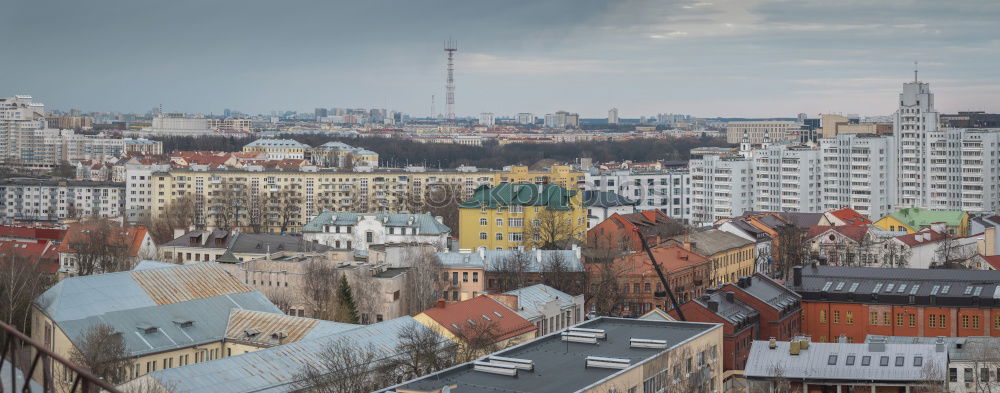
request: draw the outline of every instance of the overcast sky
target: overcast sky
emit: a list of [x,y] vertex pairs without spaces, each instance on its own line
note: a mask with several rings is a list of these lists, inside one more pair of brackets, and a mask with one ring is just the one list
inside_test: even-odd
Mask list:
[[444,112],[445,55],[441,43],[451,35],[459,42],[456,64],[456,111],[460,116],[489,111],[504,115],[525,111],[541,114],[562,109],[581,113],[581,117],[605,117],[609,108],[618,107],[623,118],[667,112],[707,116],[793,116],[798,113],[891,114],[902,83],[913,78],[913,60],[919,60],[920,79],[931,83],[938,111],[977,110],[1000,111],[1000,0],[886,0],[690,1],[654,0],[605,1],[583,0],[407,0],[309,1],[243,0],[5,0],[0,13],[0,96],[30,94],[50,108],[144,112],[161,103],[166,111],[220,113],[226,108],[254,113],[281,110],[311,111],[316,107],[386,107],[425,117],[430,111],[431,94],[437,97],[437,112]]

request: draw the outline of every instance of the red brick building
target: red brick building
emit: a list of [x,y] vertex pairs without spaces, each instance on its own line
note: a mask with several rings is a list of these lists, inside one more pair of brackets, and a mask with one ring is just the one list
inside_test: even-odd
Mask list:
[[587,231],[587,244],[592,248],[618,252],[641,251],[642,247],[638,234],[642,234],[651,246],[659,244],[667,239],[680,233],[683,229],[682,225],[671,219],[664,212],[657,210],[648,210],[629,214],[614,214]]
[[[733,291],[718,291],[711,293],[706,293],[699,298],[680,305],[685,317],[686,321],[723,324],[723,364],[724,370],[742,370],[745,366],[753,342],[757,337],[759,326],[759,313],[748,305],[737,299]],[[675,309],[668,313],[675,318],[679,318]]]
[[779,340],[788,341],[801,333],[801,318],[802,313],[801,298],[798,294],[760,273],[743,278],[736,282],[724,285],[720,290],[733,292],[736,298],[752,308],[759,313],[759,333],[755,339],[766,340],[773,337]]
[[[671,308],[669,299],[665,297],[656,297],[655,293],[664,291],[658,276],[645,252],[638,252],[619,257],[611,262],[616,272],[623,301],[618,310],[621,315],[640,315],[655,308],[666,310]],[[711,262],[708,258],[691,251],[689,246],[671,242],[653,248],[652,251],[669,283],[678,303],[683,303],[700,296],[706,288],[711,269]],[[588,275],[601,275],[599,264],[588,264]],[[593,281],[600,281],[595,276]]]
[[818,342],[835,342],[839,336],[845,336],[848,342],[863,342],[867,334],[894,336],[910,336],[935,337],[1000,336],[1000,271],[944,269],[912,269],[823,266],[811,266],[793,268],[793,278],[789,288],[802,295],[802,331]]

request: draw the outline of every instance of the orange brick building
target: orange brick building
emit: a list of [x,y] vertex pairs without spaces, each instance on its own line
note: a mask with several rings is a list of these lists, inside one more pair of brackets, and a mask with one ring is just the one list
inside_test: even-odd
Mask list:
[[941,269],[900,269],[810,265],[805,267],[794,267],[790,288],[802,295],[802,331],[817,342],[836,342],[838,337],[845,336],[848,342],[862,343],[868,334],[895,336],[950,337],[985,336],[1000,336],[1000,271]]
[[[666,310],[672,309],[668,297],[656,297],[654,293],[663,291],[664,289],[646,253],[638,252],[632,254],[616,258],[612,263],[618,272],[620,287],[624,301],[618,308],[620,315],[640,315],[655,308]],[[679,304],[701,296],[706,288],[711,271],[711,260],[692,251],[689,244],[678,244],[674,242],[669,242],[651,249],[669,284]],[[600,275],[592,263],[587,267],[589,275]]]

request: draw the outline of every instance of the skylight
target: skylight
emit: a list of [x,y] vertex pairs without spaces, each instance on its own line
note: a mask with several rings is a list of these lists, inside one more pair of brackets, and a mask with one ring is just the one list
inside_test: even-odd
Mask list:
[[887,284],[886,289],[885,287],[885,292],[892,292],[895,285],[894,283],[891,283]]
[[862,366],[869,366],[871,363],[871,356],[863,356],[862,359]]
[[821,291],[828,291],[832,285],[832,283],[831,281],[827,281],[822,288]]
[[948,293],[950,289],[950,285],[944,285],[944,286],[941,291],[941,294],[948,294]]
[[930,295],[937,295],[940,288],[940,285],[934,285],[931,290]]
[[919,283],[911,287],[909,294],[912,295],[916,295],[920,287]]
[[839,282],[835,288],[836,291],[841,291],[843,288],[845,284],[845,282]]
[[856,283],[852,283],[848,291],[852,293],[856,291],[859,286],[859,283],[855,282]]
[[907,284],[900,284],[897,290],[897,293],[904,293],[906,288]]
[[883,283],[879,282],[880,283],[876,283],[876,284],[872,292],[872,293],[876,293],[880,291],[883,285]]

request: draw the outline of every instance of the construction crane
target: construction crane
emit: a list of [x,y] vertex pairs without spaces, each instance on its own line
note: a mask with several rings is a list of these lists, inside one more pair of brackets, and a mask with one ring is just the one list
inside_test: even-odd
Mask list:
[[[650,261],[660,280],[663,286],[664,291],[671,301],[673,307],[676,311],[680,321],[687,321],[678,303],[663,272],[655,258],[645,238],[638,230],[638,228],[634,228],[637,236],[640,240],[642,246],[650,259]],[[659,297],[663,297],[658,292],[653,295]]]

